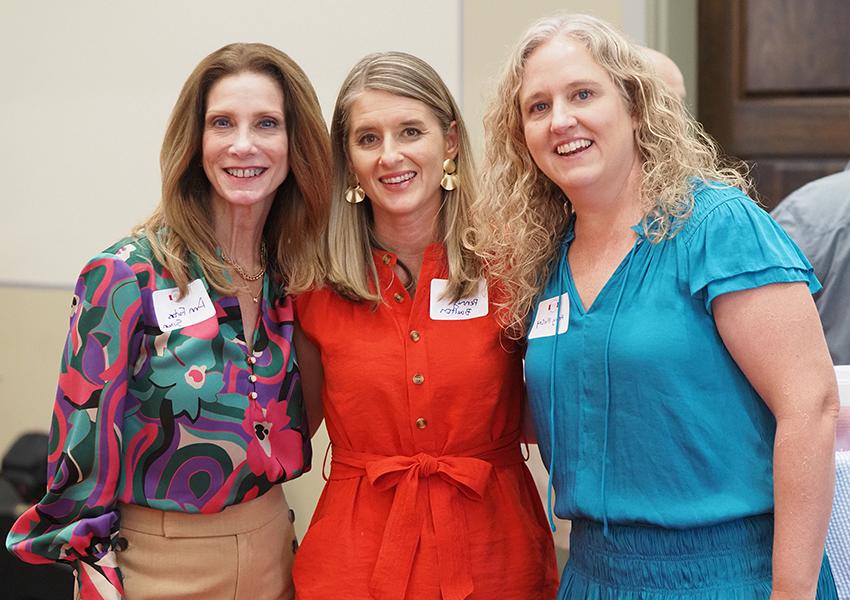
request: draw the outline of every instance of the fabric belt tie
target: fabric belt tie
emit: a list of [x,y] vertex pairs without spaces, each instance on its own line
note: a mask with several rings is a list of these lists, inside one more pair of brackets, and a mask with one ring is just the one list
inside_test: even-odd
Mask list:
[[470,563],[463,498],[481,502],[492,468],[523,463],[518,437],[513,435],[507,443],[503,439],[465,455],[435,456],[425,453],[408,456],[385,456],[358,452],[337,447],[333,448],[330,480],[348,479],[365,475],[374,488],[381,491],[396,489],[370,584],[370,593],[378,600],[399,600],[405,597],[416,551],[429,507],[435,530],[442,597],[446,600],[464,600],[473,592],[473,581],[467,567]]

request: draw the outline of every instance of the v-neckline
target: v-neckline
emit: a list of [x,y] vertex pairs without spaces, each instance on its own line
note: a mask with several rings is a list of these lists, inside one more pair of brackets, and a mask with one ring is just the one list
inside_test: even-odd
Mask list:
[[586,308],[576,285],[568,257],[570,247],[575,238],[574,229],[570,231],[564,247],[561,258],[566,274],[567,291],[571,299],[571,303],[576,309],[579,315],[583,316],[595,311],[596,306],[600,303],[600,299],[605,295],[632,258],[637,246],[642,242],[643,237],[640,229],[637,225],[630,228],[638,234],[635,240],[594,298],[589,307]]
[[[233,299],[235,311],[229,325],[232,329],[234,334],[233,342],[242,349],[246,357],[253,355],[257,344],[259,331],[262,321],[264,303],[268,302],[268,294],[270,285],[268,274],[264,274],[263,279],[263,285],[257,305],[258,307],[258,312],[252,332],[250,344],[247,338],[246,331],[244,324],[242,306],[237,295],[228,296]],[[214,292],[217,298],[212,302],[220,301],[224,296],[213,290],[212,286],[206,285],[211,296]]]
[[251,341],[249,345],[242,315],[242,307],[237,296],[237,304],[240,315],[239,321],[242,328],[243,339],[245,340],[246,348],[246,355],[253,355],[258,339],[259,330],[262,322],[263,306],[266,301],[266,297],[269,283],[267,272],[263,276],[263,284],[257,304],[257,313],[251,334]]

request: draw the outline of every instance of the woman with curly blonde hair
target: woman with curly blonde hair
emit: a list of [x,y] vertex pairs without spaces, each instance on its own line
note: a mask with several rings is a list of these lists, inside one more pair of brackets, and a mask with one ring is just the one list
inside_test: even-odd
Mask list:
[[820,287],[807,260],[782,230],[746,195],[749,185],[743,171],[721,161],[716,147],[647,64],[639,48],[603,21],[588,16],[563,14],[534,23],[514,49],[486,118],[487,144],[483,193],[478,208],[495,226],[481,233],[479,251],[504,289],[501,321],[514,337],[527,336],[526,377],[531,410],[555,495],[554,514],[572,520],[571,553],[558,598],[731,599],[836,598],[823,546],[832,493],[832,450],[837,404],[835,381],[811,294]]

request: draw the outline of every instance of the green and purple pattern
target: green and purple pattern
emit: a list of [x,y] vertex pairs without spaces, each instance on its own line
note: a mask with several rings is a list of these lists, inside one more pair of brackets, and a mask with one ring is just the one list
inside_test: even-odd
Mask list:
[[207,286],[197,267],[193,275],[203,281],[215,309],[215,317],[187,327],[161,332],[153,309],[152,292],[176,286],[162,266],[154,260],[146,238],[125,239],[90,261],[81,273],[75,290],[69,333],[63,353],[50,437],[47,494],[16,521],[7,540],[8,549],[27,562],[67,561],[76,567],[83,598],[124,598],[113,549],[119,527],[118,502],[189,513],[214,513],[261,495],[275,485],[298,476],[310,468],[311,449],[292,343],[294,325],[291,298],[280,296],[266,278],[251,354],[244,338],[241,312],[236,297],[222,296]]

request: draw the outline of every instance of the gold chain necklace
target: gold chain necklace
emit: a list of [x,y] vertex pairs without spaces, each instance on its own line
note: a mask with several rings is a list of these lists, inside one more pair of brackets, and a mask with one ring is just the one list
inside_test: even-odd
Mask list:
[[[266,261],[267,255],[265,243],[263,242],[260,250],[262,267],[256,274],[250,275],[236,262],[227,255],[223,248],[221,248],[222,257],[239,275],[245,281],[253,282],[262,278],[266,270]],[[256,298],[254,301],[257,302]]]

